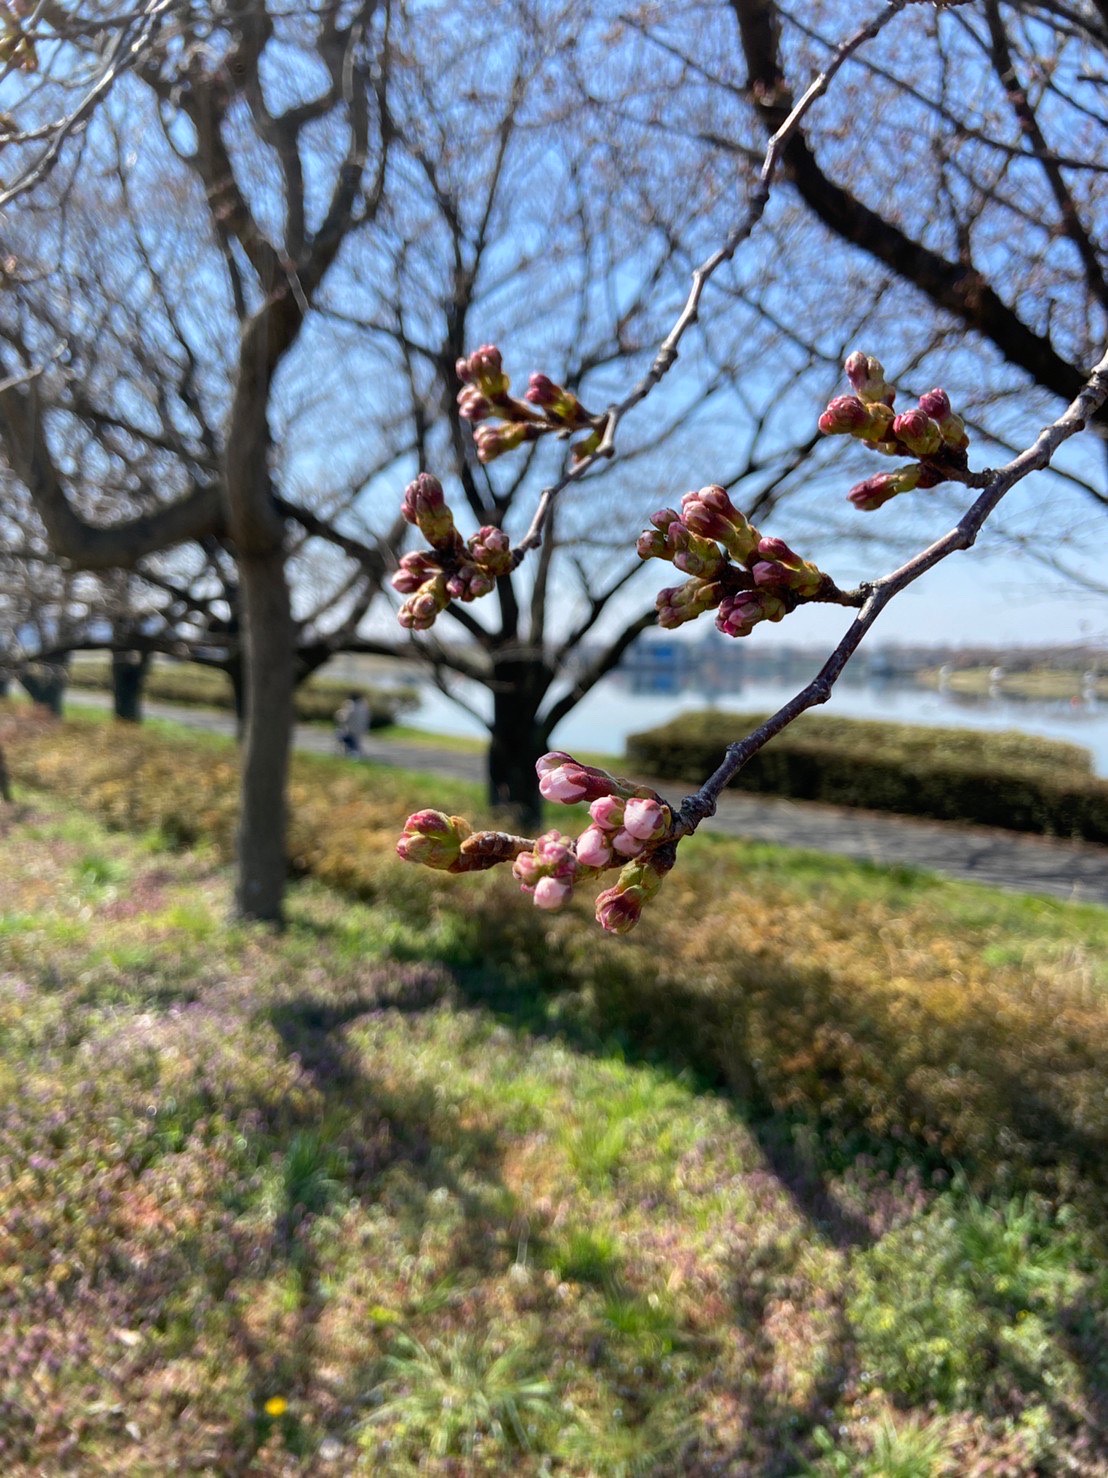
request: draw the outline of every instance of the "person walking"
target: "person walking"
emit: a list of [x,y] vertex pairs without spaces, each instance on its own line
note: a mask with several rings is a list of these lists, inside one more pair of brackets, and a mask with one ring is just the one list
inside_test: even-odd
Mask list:
[[370,715],[369,706],[364,696],[356,692],[351,692],[335,714],[336,728],[336,737],[342,753],[354,758],[363,758],[362,743],[369,727]]

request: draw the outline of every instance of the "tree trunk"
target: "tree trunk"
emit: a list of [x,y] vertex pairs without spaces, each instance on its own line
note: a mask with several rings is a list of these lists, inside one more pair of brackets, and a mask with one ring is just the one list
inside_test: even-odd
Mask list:
[[113,709],[115,717],[121,721],[141,723],[143,691],[151,657],[148,652],[128,651],[112,653],[112,677]]
[[286,572],[280,550],[238,559],[245,620],[246,718],[241,757],[242,793],[237,845],[236,913],[238,917],[280,923],[287,868],[285,844],[287,803],[285,791],[291,738],[294,631]]
[[535,715],[550,683],[550,673],[543,663],[527,657],[494,659],[493,675],[494,715],[488,758],[488,792],[491,805],[509,809],[516,825],[525,830],[535,829],[541,824],[542,804],[534,765],[546,747]]
[[9,774],[3,749],[0,747],[0,799],[9,804],[13,803],[13,794],[11,788]]
[[241,745],[245,734],[247,706],[247,698],[245,676],[241,652],[228,659],[225,670],[231,684],[236,727],[236,739]]
[[68,670],[63,664],[36,664],[24,670],[20,675],[20,682],[34,703],[42,706],[57,717],[62,717],[63,703],[67,684]]

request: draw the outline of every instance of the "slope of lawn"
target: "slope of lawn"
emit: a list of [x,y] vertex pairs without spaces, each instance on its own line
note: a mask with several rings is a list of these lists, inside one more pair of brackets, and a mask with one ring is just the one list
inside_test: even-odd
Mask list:
[[[1108,1303],[1102,1240],[1106,914],[760,848],[704,843],[670,881],[671,902],[631,940],[603,940],[577,920],[542,917],[497,880],[440,880],[382,855],[387,813],[413,804],[417,778],[324,765],[299,772],[300,812],[327,804],[330,841],[363,899],[306,880],[295,886],[284,936],[224,923],[230,884],[216,843],[182,851],[131,806],[137,831],[113,830],[40,790],[0,820],[0,1471],[6,1473],[883,1474],[1105,1473]],[[215,801],[219,746],[175,744],[179,777],[201,756]],[[103,788],[67,750],[69,782],[93,802]],[[24,785],[30,763],[18,743],[11,756]],[[148,759],[167,739],[140,737]]]

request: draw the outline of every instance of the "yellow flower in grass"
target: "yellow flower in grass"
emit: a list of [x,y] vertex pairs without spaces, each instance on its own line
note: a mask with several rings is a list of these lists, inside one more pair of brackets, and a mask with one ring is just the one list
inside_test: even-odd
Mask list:
[[288,1401],[283,1396],[274,1396],[265,1401],[264,1410],[267,1415],[274,1418],[280,1417],[288,1411]]

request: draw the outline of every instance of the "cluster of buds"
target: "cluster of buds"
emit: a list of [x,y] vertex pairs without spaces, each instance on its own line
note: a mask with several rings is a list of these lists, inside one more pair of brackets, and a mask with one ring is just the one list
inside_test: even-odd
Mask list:
[[511,543],[502,529],[485,525],[464,541],[460,535],[438,479],[423,472],[407,487],[401,507],[404,518],[419,529],[431,547],[429,551],[415,551],[403,556],[391,581],[395,589],[406,597],[397,616],[402,628],[427,631],[452,599],[469,603],[493,590],[496,579],[512,570]]
[[855,394],[834,397],[818,420],[819,429],[826,435],[851,435],[872,449],[890,456],[909,456],[920,460],[892,473],[878,474],[854,486],[847,496],[857,509],[874,510],[903,491],[933,487],[966,469],[969,441],[963,419],[953,411],[946,391],[936,388],[921,396],[917,407],[898,414],[894,411],[895,391],[885,380],[883,367],[878,359],[855,351],[846,359],[844,368]]
[[569,804],[590,803],[590,825],[575,839],[553,829],[533,840],[493,831],[473,832],[463,819],[427,809],[410,816],[395,850],[406,860],[454,873],[483,870],[510,860],[514,876],[538,908],[554,912],[568,903],[577,884],[595,879],[610,868],[621,868],[616,882],[596,898],[596,919],[607,932],[626,933],[639,921],[644,904],[654,897],[673,862],[673,811],[654,791],[578,762],[563,752],[550,752],[537,762],[541,794],[547,799]]
[[549,433],[568,435],[581,430],[590,433],[570,449],[575,461],[593,452],[599,447],[604,419],[586,410],[573,393],[541,373],[532,374],[523,400],[511,396],[509,377],[504,373],[500,349],[488,344],[456,362],[456,372],[463,386],[457,397],[460,416],[477,424],[474,439],[479,460],[485,464],[529,441]]
[[680,586],[663,589],[656,598],[659,625],[670,630],[715,608],[717,628],[732,637],[747,636],[760,621],[778,621],[802,602],[827,599],[838,593],[833,581],[813,564],[802,559],[782,539],[763,537],[732,504],[725,490],[716,484],[685,495],[679,512],[668,508],[655,513],[636,544],[640,559],[661,558],[692,578]]
[[28,17],[32,8],[25,0],[5,0],[0,9],[0,66],[17,66],[24,72],[35,72],[38,68],[38,57],[33,39],[23,31],[20,22]]

